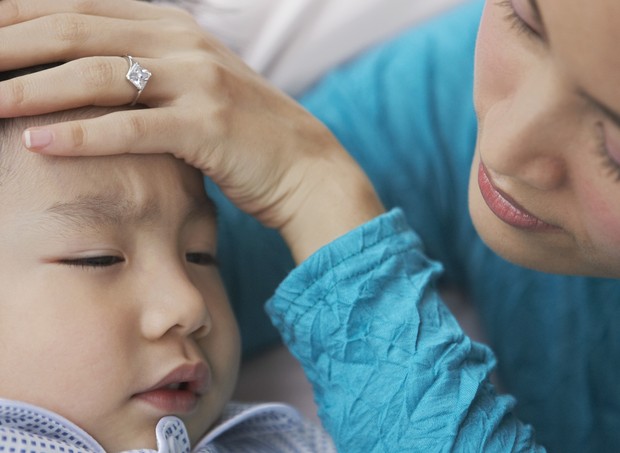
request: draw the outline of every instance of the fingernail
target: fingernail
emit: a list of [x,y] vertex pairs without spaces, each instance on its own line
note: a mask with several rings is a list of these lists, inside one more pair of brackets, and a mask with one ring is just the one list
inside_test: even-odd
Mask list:
[[40,149],[45,147],[51,143],[53,139],[53,134],[48,130],[26,130],[23,134],[23,143],[26,148],[31,149]]

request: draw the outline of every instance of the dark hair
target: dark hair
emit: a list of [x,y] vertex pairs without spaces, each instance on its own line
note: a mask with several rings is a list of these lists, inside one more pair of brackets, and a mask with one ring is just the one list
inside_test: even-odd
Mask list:
[[[15,129],[15,123],[19,121],[19,118],[0,118],[0,188],[12,173],[13,167],[12,164],[16,153],[14,150],[16,147],[16,143],[19,138]],[[61,63],[46,64],[0,72],[0,82],[7,81],[17,77],[23,76],[59,66]]]
[[45,64],[12,70],[0,72],[0,81],[6,81],[18,77],[31,74],[48,69],[50,69],[61,65],[63,63],[51,63],[49,64]]

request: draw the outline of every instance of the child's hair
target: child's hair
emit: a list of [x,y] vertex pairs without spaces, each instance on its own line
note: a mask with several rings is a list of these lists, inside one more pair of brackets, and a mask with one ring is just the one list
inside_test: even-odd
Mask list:
[[[11,177],[17,155],[19,151],[19,147],[21,130],[28,126],[36,125],[41,122],[32,117],[19,117],[15,118],[0,118],[0,188]],[[8,71],[0,72],[0,81],[6,81],[17,77],[34,73],[39,71],[57,66],[59,64],[48,64]],[[31,122],[26,119],[30,118]],[[42,118],[42,116],[35,118]]]
[[[78,113],[85,116],[90,117],[101,115],[103,110],[95,107],[84,107],[82,108],[33,116],[4,118],[0,118],[0,188],[17,174],[17,164],[26,159],[20,159],[20,155],[24,156],[28,154],[21,146],[21,134],[25,128],[35,126],[39,126],[53,122],[59,122],[75,118]],[[10,71],[0,72],[0,81],[5,81],[17,77],[34,73],[43,70],[58,66],[58,64],[48,64]]]
[[6,119],[0,119],[0,189],[10,177],[13,171],[13,167],[18,148],[19,140],[19,136],[17,130],[18,125],[15,118],[10,118]]

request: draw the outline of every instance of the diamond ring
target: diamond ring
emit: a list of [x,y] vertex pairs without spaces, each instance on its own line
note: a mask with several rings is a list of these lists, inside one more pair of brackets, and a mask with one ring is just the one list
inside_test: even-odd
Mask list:
[[124,58],[126,59],[129,65],[129,68],[126,74],[126,79],[138,90],[133,100],[130,105],[133,106],[137,103],[139,97],[146,86],[152,74],[145,68],[140,65],[132,56],[126,55]]

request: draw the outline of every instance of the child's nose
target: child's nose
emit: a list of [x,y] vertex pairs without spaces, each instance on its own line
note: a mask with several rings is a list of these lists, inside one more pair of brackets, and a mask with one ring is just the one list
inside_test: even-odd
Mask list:
[[179,270],[173,273],[168,273],[164,276],[160,274],[152,280],[151,286],[147,291],[148,295],[143,295],[142,306],[143,313],[142,320],[142,332],[147,339],[154,340],[173,332],[181,336],[190,336],[197,338],[206,336],[211,331],[211,317],[202,293],[194,284],[184,271]]

